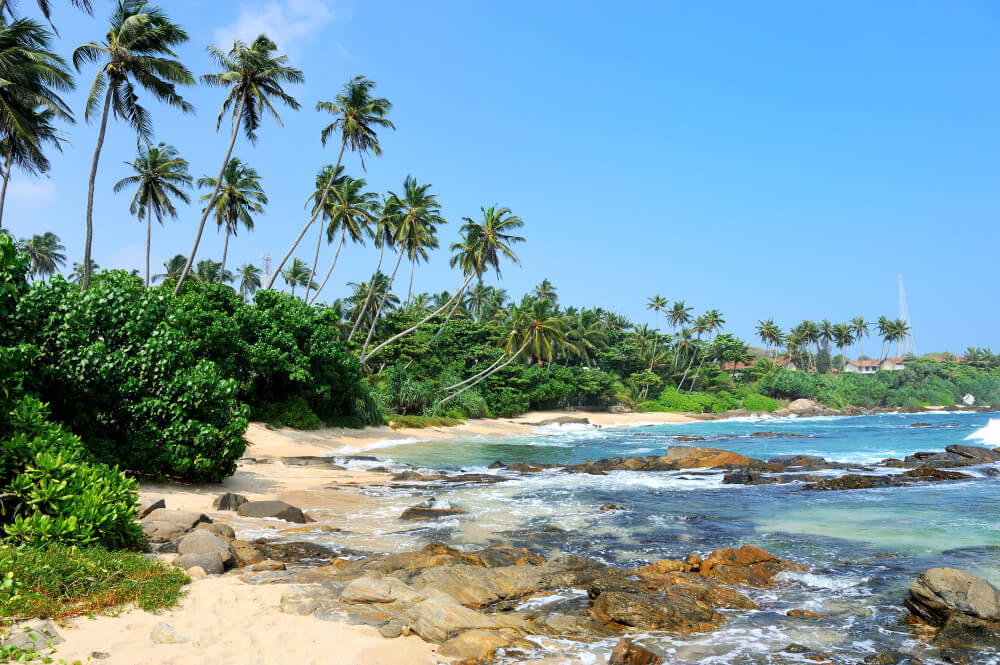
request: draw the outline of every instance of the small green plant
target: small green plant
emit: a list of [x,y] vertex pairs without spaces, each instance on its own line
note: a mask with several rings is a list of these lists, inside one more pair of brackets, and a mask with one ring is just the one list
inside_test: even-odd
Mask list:
[[435,416],[389,415],[389,425],[393,429],[418,428],[443,427],[451,427],[463,424],[466,421],[453,417]]

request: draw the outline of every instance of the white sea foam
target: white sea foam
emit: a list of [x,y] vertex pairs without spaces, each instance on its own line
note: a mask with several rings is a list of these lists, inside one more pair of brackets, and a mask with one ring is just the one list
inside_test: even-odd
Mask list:
[[966,440],[972,440],[979,441],[988,446],[1000,446],[1000,419],[991,418],[986,425],[966,437]]
[[540,596],[530,599],[522,603],[515,607],[515,611],[536,610],[560,601],[586,597],[588,592],[582,589],[571,588],[561,590],[548,595]]
[[809,572],[781,572],[776,578],[782,581],[796,581],[808,587],[838,591],[857,587],[871,580],[867,577],[839,577],[817,574]]
[[355,454],[368,451],[389,448],[417,443],[428,440],[414,437],[407,437],[405,438],[381,440],[355,446],[349,445],[342,448],[336,452],[337,455],[344,454]]

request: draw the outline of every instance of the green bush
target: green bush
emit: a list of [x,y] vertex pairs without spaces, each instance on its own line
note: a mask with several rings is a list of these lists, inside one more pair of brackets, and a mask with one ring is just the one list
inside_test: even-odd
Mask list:
[[744,392],[741,396],[743,408],[753,412],[763,411],[772,412],[781,407],[781,404],[775,400],[760,394],[752,392]]
[[322,424],[318,416],[313,412],[303,397],[299,396],[286,402],[265,404],[252,412],[253,419],[264,422],[274,427],[286,426],[302,430],[315,430],[320,428]]
[[463,424],[465,421],[459,418],[440,416],[390,415],[389,420],[390,428],[395,429],[441,427],[450,427]]
[[105,612],[132,604],[146,611],[155,611],[175,606],[182,594],[182,587],[190,581],[183,571],[159,562],[146,561],[139,553],[125,551],[113,552],[98,546],[73,546],[50,544],[43,547],[18,546],[0,545],[0,618],[48,618],[63,619],[78,615]]

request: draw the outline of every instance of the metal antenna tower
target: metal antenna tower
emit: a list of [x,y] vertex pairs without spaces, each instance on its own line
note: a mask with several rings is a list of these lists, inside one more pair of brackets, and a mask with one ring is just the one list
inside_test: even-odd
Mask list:
[[264,254],[262,254],[260,258],[264,261],[264,283],[267,283],[269,281],[271,272],[271,256],[268,252]]
[[902,274],[898,274],[899,290],[899,317],[908,326],[908,331],[902,341],[901,347],[903,356],[916,355],[916,346],[912,332],[911,323],[909,316]]

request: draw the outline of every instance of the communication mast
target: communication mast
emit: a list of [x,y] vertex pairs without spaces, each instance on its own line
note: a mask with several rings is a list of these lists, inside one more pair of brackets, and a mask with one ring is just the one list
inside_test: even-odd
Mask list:
[[906,324],[907,328],[906,334],[901,341],[901,349],[904,357],[911,355],[916,356],[916,348],[909,316],[902,274],[898,274],[899,290],[899,318]]
[[260,256],[264,263],[264,278],[263,282],[266,284],[270,280],[271,268],[271,256],[268,252]]

